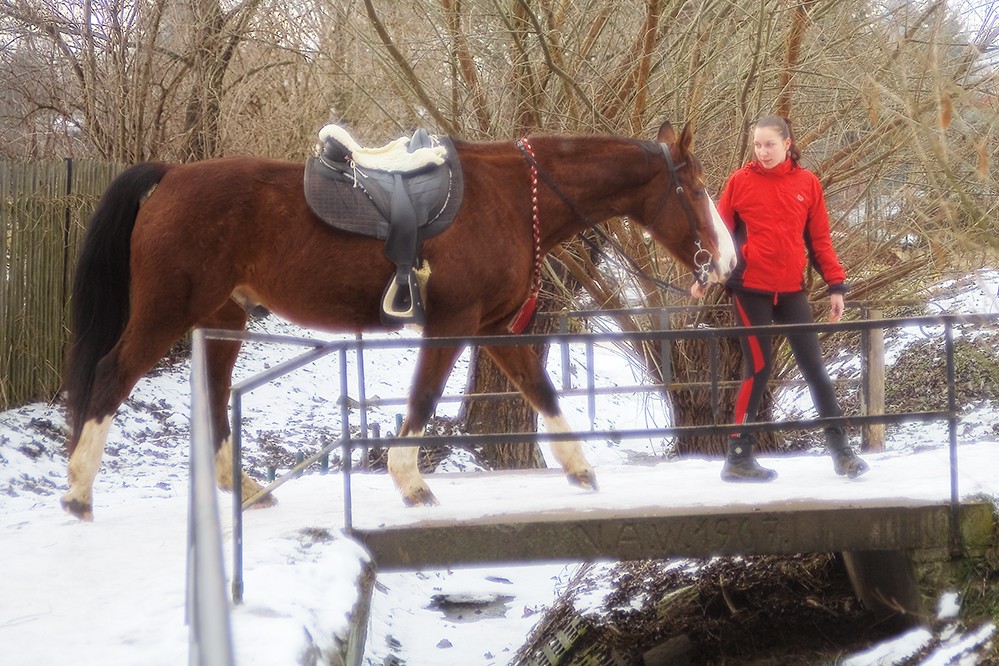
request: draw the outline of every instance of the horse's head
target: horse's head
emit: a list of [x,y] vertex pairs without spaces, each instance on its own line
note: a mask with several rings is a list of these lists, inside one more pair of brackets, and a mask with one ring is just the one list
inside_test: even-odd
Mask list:
[[[694,133],[685,125],[678,138],[670,122],[666,121],[660,127],[657,138],[662,150],[664,172],[667,180],[665,193],[660,197],[651,197],[657,200],[653,214],[646,217],[645,225],[652,235],[668,249],[674,257],[693,272],[696,279],[703,284],[714,282],[723,283],[736,266],[736,256],[732,238],[704,187],[702,166],[690,150]],[[677,224],[677,215],[682,223]]]

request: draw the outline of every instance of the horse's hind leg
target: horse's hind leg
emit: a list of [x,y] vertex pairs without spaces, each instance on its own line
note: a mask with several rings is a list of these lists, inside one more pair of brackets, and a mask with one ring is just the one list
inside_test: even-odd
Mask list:
[[[424,347],[418,355],[417,367],[408,404],[407,415],[398,436],[421,436],[433,412],[459,352],[460,348],[436,348]],[[420,505],[425,506],[437,505],[438,501],[423,479],[418,468],[419,447],[390,447],[388,455],[388,472],[402,495],[403,502],[408,506]]]
[[105,448],[113,414],[113,409],[111,413],[89,418],[85,421],[77,440],[76,446],[70,457],[67,469],[69,489],[60,500],[62,508],[82,520],[89,521],[93,520],[92,505],[92,496],[93,482],[99,470]]
[[[494,346],[483,348],[504,372],[533,407],[543,417],[548,433],[567,433],[571,430],[559,407],[555,390],[537,355],[529,346]],[[585,458],[578,439],[551,441],[552,453],[565,472],[569,482],[586,488],[597,489],[595,473]]]
[[114,348],[97,363],[92,390],[87,405],[83,412],[82,426],[72,450],[68,466],[69,489],[60,500],[65,510],[83,520],[93,520],[92,505],[93,482],[99,470],[113,416],[140,377],[150,370],[157,361],[165,355],[173,343],[183,335],[186,326],[178,321],[161,317],[145,326],[135,318],[130,320],[123,334]]
[[[205,349],[208,380],[209,402],[213,428],[212,434],[216,455],[215,460],[217,485],[223,490],[231,491],[233,487],[232,447],[231,429],[227,410],[229,399],[232,373],[241,345],[240,341],[207,340]],[[212,315],[197,322],[199,327],[239,331],[244,330],[248,319],[246,311],[231,298]],[[244,501],[261,491],[263,487],[241,470],[241,495]],[[259,508],[270,506],[277,502],[269,495],[256,502],[253,506]]]

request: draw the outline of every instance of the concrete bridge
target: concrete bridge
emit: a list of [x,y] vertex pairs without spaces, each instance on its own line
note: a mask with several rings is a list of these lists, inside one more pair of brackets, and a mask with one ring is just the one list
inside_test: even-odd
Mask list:
[[353,529],[353,535],[370,551],[379,571],[406,570],[517,562],[662,559],[677,557],[702,558],[731,555],[784,555],[815,552],[877,552],[933,549],[945,554],[982,535],[962,534],[960,526],[989,525],[991,505],[979,503],[961,505],[958,510],[958,543],[953,543],[954,509],[949,503],[904,499],[888,500],[865,499],[846,502],[778,502],[734,508],[716,506],[693,508],[650,507],[626,509],[563,510],[529,514],[510,514],[457,521],[434,519],[399,525]]

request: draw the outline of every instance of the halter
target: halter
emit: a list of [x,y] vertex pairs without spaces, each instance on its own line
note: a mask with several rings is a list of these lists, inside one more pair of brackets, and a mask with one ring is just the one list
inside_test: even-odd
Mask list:
[[668,144],[659,144],[666,161],[671,181],[675,186],[675,191],[688,222],[692,239],[696,248],[693,259],[695,267],[694,277],[700,285],[705,287],[708,283],[712,254],[702,246],[699,232],[697,228],[697,218],[684,195],[685,191],[679,179],[679,169],[686,165],[685,161],[678,165],[673,161]]
[[[605,242],[617,248],[620,255],[630,265],[622,267],[625,271],[650,282],[663,289],[681,294],[687,294],[688,290],[648,274],[611,238],[604,232],[577,207],[574,202],[565,195],[547,173],[542,170],[536,161],[533,150],[525,137],[515,142],[531,168],[533,217],[535,240],[535,263],[532,284],[532,296],[541,270],[541,259],[538,245],[539,223],[537,215],[537,177],[541,177],[550,189]],[[696,222],[696,216],[683,196],[684,190],[679,180],[679,171],[686,163],[675,164],[669,152],[669,147],[665,144],[660,144],[666,161],[669,174],[689,225],[691,234],[696,248],[693,259],[695,267],[695,279],[703,285],[707,284],[712,254],[702,246]],[[591,240],[584,235],[580,238],[594,251],[612,263],[619,263]],[[666,201],[665,191],[654,216],[657,217]],[[533,308],[530,295],[522,310]],[[524,318],[519,315],[514,319],[519,324]]]

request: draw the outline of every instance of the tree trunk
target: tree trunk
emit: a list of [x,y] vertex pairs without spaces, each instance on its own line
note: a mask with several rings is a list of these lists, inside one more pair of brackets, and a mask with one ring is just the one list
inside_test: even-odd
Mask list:
[[[458,417],[464,431],[473,434],[482,434],[512,432],[535,432],[537,428],[537,415],[521,396],[500,399],[474,398],[474,394],[487,394],[517,391],[509,380],[488,356],[476,347],[472,354],[467,385],[469,395],[464,402]],[[545,467],[544,459],[536,442],[507,442],[483,447],[476,451],[477,458],[491,469],[525,469]]]

